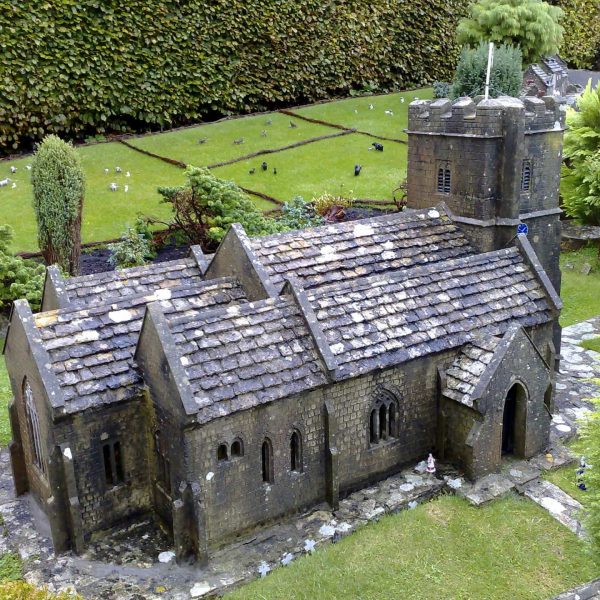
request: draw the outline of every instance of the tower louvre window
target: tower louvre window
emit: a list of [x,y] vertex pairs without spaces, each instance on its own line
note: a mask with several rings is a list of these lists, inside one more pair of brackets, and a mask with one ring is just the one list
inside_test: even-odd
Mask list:
[[521,177],[521,191],[526,192],[530,191],[531,187],[532,166],[530,160],[524,160],[523,163]]
[[122,455],[121,446],[119,441],[113,441],[103,445],[103,459],[106,484],[110,486],[116,486],[124,481],[123,459]]
[[451,190],[451,171],[448,165],[443,165],[438,168],[437,175],[437,193],[450,194]]
[[32,388],[27,380],[24,385],[24,393],[28,426],[31,447],[33,455],[33,459],[36,466],[46,475],[46,465],[43,454],[43,448],[41,438],[39,418],[35,403]]

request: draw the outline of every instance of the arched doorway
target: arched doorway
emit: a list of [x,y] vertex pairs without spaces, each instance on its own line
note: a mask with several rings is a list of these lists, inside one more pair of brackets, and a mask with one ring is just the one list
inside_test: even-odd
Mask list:
[[525,389],[520,383],[515,383],[508,392],[505,399],[502,426],[502,430],[501,451],[502,455],[509,454],[513,454],[519,456],[524,456],[525,446],[525,435],[527,400],[527,394]]

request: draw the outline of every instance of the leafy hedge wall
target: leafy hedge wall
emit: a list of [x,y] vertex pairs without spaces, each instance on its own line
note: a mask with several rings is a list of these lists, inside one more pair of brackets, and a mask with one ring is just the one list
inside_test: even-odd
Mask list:
[[95,132],[174,124],[198,119],[210,112],[231,113],[258,110],[276,105],[310,101],[364,86],[382,90],[450,79],[457,55],[454,34],[457,21],[466,11],[469,0],[38,0],[0,0],[0,149],[18,148],[51,132],[75,137]]
[[600,8],[600,0],[551,0],[550,3],[561,7],[565,13],[562,22],[565,32],[561,54],[573,67],[588,69],[594,67],[594,62],[600,55]]

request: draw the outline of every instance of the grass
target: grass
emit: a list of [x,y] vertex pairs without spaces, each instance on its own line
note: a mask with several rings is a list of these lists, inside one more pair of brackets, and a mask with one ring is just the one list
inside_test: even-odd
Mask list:
[[23,564],[19,556],[14,553],[6,553],[0,556],[0,582],[15,581],[22,579],[23,575]]
[[[563,307],[560,320],[561,325],[565,327],[600,314],[600,262],[597,257],[597,248],[587,247],[577,251],[562,254],[561,259],[562,280],[561,291],[561,296],[563,300]],[[587,275],[581,274],[581,268],[586,263],[592,264],[592,271]]]
[[580,343],[580,346],[588,350],[591,350],[600,353],[600,337],[595,337],[595,338],[584,340]]
[[226,597],[230,600],[323,599],[331,600],[353,598],[368,599],[450,599],[523,600],[544,599],[597,576],[600,563],[574,535],[537,505],[522,498],[510,496],[480,508],[473,508],[462,498],[445,496],[367,526],[337,544],[328,546],[234,592]]
[[[0,355],[0,447],[4,447],[8,445],[12,437],[10,426],[10,422],[8,414],[8,405],[12,397],[12,392],[4,359],[4,357]],[[4,341],[0,336],[0,349],[3,347]]]
[[[384,152],[371,151],[373,139],[360,134],[352,134],[292,149],[279,154],[247,160],[215,169],[214,173],[220,177],[233,180],[238,184],[286,201],[298,194],[308,200],[315,196],[326,192],[345,195],[353,193],[355,197],[383,200],[391,200],[393,191],[400,183],[406,173],[407,145],[384,141]],[[354,168],[357,163],[363,167],[359,177],[354,176]],[[269,167],[265,173],[259,168],[264,159]],[[256,173],[249,174],[251,168],[256,168]],[[273,175],[273,167],[277,167],[277,175]]]
[[[159,204],[160,197],[155,188],[161,185],[178,185],[184,182],[181,170],[177,167],[143,155],[114,142],[80,147],[79,151],[86,174],[87,186],[82,229],[83,241],[97,241],[119,237],[127,224],[133,224],[138,213],[154,215],[165,220],[171,214],[168,206]],[[0,162],[0,180],[8,176],[17,184],[17,188],[6,187],[0,188],[1,224],[8,224],[14,229],[15,237],[13,244],[13,251],[37,251],[37,230],[32,204],[32,189],[30,181],[30,173],[25,166],[31,163],[31,156],[17,160]],[[121,188],[116,192],[111,192],[108,187],[111,182],[116,182]],[[17,167],[17,173],[12,175],[9,168],[13,165]],[[118,165],[124,172],[118,175],[114,171]],[[125,193],[122,188],[127,183],[130,192]],[[110,168],[110,175],[105,175],[104,168]],[[131,177],[125,178],[125,171],[130,171]]]
[[[294,110],[298,114],[311,118],[334,123],[347,127],[369,132],[376,135],[401,139],[408,139],[403,130],[407,127],[408,119],[408,106],[415,98],[426,99],[431,99],[433,95],[432,87],[420,90],[377,96],[361,97],[331,102],[322,103]],[[391,110],[393,115],[386,114],[385,110]],[[372,105],[373,109],[368,108]]]
[[544,479],[552,483],[577,500],[583,504],[586,501],[587,493],[577,487],[576,476],[577,464],[572,464],[549,471],[544,474]]

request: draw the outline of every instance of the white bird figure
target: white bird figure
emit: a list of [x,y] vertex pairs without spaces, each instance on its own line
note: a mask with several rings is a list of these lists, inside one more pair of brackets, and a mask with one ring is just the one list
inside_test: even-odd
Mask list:
[[26,165],[26,168],[29,172],[32,168],[32,165],[28,164],[30,165]]
[[116,174],[117,173],[121,173],[122,171],[122,170],[118,165],[115,169]]
[[17,171],[17,167],[13,166],[11,166],[10,169],[11,173],[16,173]]
[[369,109],[371,110],[375,109],[374,108],[373,104],[369,104]]
[[400,103],[404,103],[405,101],[404,97],[401,97],[400,101],[402,102]]
[[114,192],[117,191],[118,187],[118,185],[114,182],[109,185],[109,189]]
[[0,180],[0,187],[5,187],[9,184],[11,180],[8,178],[4,178],[6,179]]
[[131,175],[129,171],[127,171],[125,175],[126,177],[130,177],[130,175]]
[[127,193],[129,189],[128,185],[125,185],[124,188],[124,192]]
[[109,170],[110,169],[106,168],[104,170],[105,175],[108,175],[109,174]]
[[354,113],[357,114],[358,114],[358,110],[356,109],[354,109]]
[[394,115],[392,114],[394,114],[392,110],[388,109],[386,111],[385,109],[385,114],[392,116]]
[[17,184],[13,182],[12,187],[11,185],[12,189],[16,189],[17,185]]

